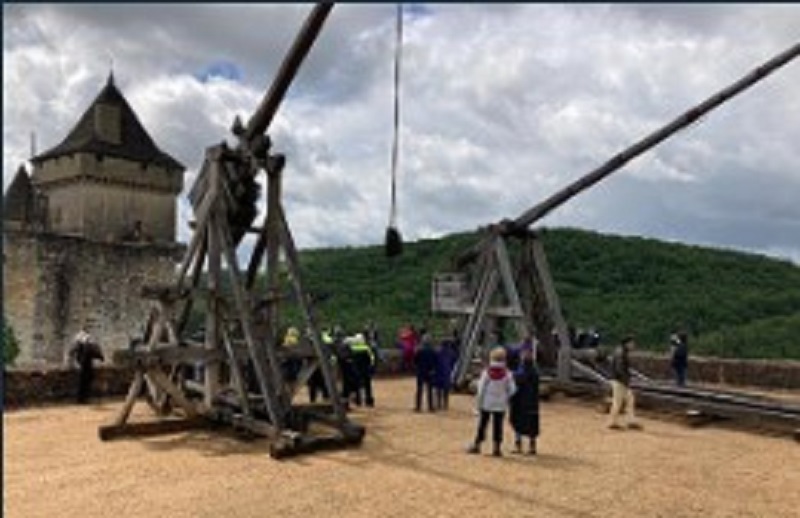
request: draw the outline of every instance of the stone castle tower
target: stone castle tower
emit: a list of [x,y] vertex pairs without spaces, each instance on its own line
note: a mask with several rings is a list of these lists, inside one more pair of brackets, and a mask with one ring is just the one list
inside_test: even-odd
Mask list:
[[110,76],[105,86],[61,143],[31,159],[32,175],[21,166],[4,197],[4,315],[22,343],[18,364],[63,362],[72,337],[82,326],[97,337],[106,350],[126,347],[131,337],[138,334],[150,308],[139,296],[141,285],[170,280],[183,249],[175,240],[177,195],[182,191],[184,166],[157,147]]

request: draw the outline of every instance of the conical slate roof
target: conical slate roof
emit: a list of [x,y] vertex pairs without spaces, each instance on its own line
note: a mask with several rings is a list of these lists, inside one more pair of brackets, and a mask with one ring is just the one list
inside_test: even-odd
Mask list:
[[15,221],[26,221],[31,217],[34,201],[34,190],[29,176],[24,166],[25,165],[21,165],[16,174],[5,195],[3,219]]
[[[138,161],[152,163],[172,169],[186,170],[182,164],[157,147],[124,97],[114,84],[113,75],[109,75],[107,84],[84,113],[76,125],[62,142],[53,148],[34,157],[30,160],[35,163],[49,159],[78,152],[95,153]],[[94,121],[95,107],[100,104],[114,106],[119,108],[121,128],[119,143],[113,143],[100,138],[97,133]]]

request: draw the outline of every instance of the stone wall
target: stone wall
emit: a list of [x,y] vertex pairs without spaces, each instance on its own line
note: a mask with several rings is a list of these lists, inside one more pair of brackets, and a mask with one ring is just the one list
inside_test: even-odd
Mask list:
[[[75,402],[77,397],[78,379],[78,370],[61,367],[55,367],[46,369],[16,369],[5,372],[4,377],[4,404],[6,408],[18,408],[46,404]],[[99,397],[121,396],[126,394],[134,375],[132,372],[109,366],[96,368],[92,396]]]
[[146,235],[159,242],[173,242],[175,238],[176,212],[175,196],[181,191],[183,184],[183,174],[179,171],[171,171],[163,167],[124,159],[87,153],[78,153],[74,156],[67,156],[51,159],[34,166],[32,181],[48,198],[48,216],[51,232],[78,235],[96,240],[116,240],[132,230],[135,220],[141,220]]
[[[800,389],[800,362],[785,360],[737,360],[714,358],[690,357],[687,379],[689,383],[696,382],[759,387],[777,389]],[[672,379],[673,376],[667,356],[642,353],[635,353],[633,361],[634,368],[653,379]]]
[[[800,362],[792,361],[727,360],[710,358],[693,358],[690,365],[689,378],[690,383],[716,383],[773,389],[800,389]],[[69,402],[74,401],[77,388],[77,370],[60,367],[49,369],[15,369],[5,373],[5,406],[15,408],[47,403]],[[132,379],[132,372],[107,365],[98,368],[94,386],[94,394],[98,397],[120,397],[126,394]],[[665,379],[669,377],[668,361],[665,357],[637,354],[635,358],[635,368],[656,379]],[[401,357],[398,351],[388,350],[383,352],[381,361],[378,365],[378,376],[409,375],[400,371]]]
[[151,304],[140,297],[140,289],[143,284],[167,282],[173,278],[176,262],[183,253],[183,246],[157,246],[142,244],[121,244],[93,242],[78,238],[45,234],[32,234],[5,232],[4,302],[6,314],[20,341],[21,352],[16,364],[21,365],[62,364],[71,339],[83,325],[97,338],[108,357],[111,350],[127,347],[131,338],[140,334]]

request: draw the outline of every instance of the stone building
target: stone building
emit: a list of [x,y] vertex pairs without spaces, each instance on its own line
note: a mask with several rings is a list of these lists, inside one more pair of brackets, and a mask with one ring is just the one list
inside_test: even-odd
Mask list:
[[183,187],[184,166],[163,151],[152,140],[110,75],[103,89],[61,143],[31,159],[32,173],[20,166],[4,197],[4,313],[20,341],[21,351],[16,364],[62,363],[72,338],[82,326],[99,339],[104,350],[126,347],[132,337],[140,334],[150,305],[138,295],[143,284],[169,281],[185,247],[176,242],[176,200]]

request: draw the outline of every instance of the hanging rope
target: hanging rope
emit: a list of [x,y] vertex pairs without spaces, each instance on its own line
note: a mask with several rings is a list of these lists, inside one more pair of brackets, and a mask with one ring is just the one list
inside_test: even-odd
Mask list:
[[402,254],[402,238],[397,227],[397,206],[396,183],[399,153],[400,127],[400,78],[402,54],[402,4],[398,4],[396,12],[396,38],[394,68],[394,107],[393,136],[391,156],[391,192],[390,211],[388,227],[386,232],[385,249],[387,258]]

